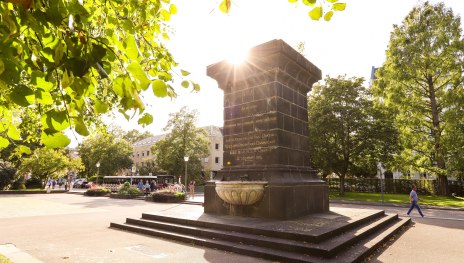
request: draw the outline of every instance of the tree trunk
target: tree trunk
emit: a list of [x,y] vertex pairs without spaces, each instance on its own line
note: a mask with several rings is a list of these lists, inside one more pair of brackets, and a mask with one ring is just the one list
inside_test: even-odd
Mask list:
[[449,195],[448,188],[448,181],[446,176],[444,175],[438,175],[438,194],[442,196],[447,196]]
[[344,189],[345,175],[339,175],[340,185],[339,190],[339,194],[340,196],[344,196],[345,192]]

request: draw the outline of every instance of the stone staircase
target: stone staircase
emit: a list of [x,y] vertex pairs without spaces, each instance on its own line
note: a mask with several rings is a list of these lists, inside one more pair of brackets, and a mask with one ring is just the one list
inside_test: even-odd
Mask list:
[[395,214],[385,214],[384,211],[377,210],[370,213],[349,218],[317,219],[315,224],[304,221],[316,219],[303,219],[288,221],[267,221],[263,224],[259,223],[259,219],[245,219],[237,220],[222,216],[209,216],[209,219],[190,219],[154,214],[143,214],[141,219],[127,218],[125,223],[111,223],[110,227],[151,236],[160,237],[173,240],[233,252],[239,254],[282,262],[358,262],[362,260],[381,244],[388,240],[410,222],[410,218],[400,218]]

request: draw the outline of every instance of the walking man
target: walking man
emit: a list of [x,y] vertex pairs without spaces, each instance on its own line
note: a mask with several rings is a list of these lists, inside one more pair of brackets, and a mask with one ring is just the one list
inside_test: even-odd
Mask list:
[[411,192],[410,193],[410,207],[408,212],[407,213],[408,217],[410,214],[410,213],[414,207],[416,207],[421,216],[424,217],[424,216],[418,204],[418,196],[416,190],[417,192],[417,188],[415,184],[413,184],[413,188]]

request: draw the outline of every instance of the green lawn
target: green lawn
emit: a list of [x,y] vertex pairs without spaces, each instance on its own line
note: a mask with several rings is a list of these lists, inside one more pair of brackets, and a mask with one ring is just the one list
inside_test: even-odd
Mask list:
[[[446,207],[464,207],[464,198],[460,197],[446,197],[426,195],[419,195],[419,204]],[[378,202],[382,202],[382,198],[380,193],[364,193],[346,192],[344,197],[340,197],[338,193],[330,192],[328,197],[332,200],[340,200],[357,201]],[[405,194],[384,194],[384,202],[391,203],[398,203],[409,204],[409,195]]]

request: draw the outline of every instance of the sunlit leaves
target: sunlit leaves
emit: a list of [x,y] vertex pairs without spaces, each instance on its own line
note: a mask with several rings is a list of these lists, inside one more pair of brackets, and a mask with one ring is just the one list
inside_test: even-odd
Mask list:
[[[338,3],[338,0],[301,0],[304,5],[312,7],[308,14],[311,19],[314,20],[318,21],[322,17],[323,17],[325,21],[330,21],[334,13],[334,11],[341,11],[345,10],[346,6],[346,3]],[[297,0],[289,0],[290,3],[296,3],[299,1]]]
[[310,6],[314,6],[314,4],[318,1],[314,0],[302,0],[303,4]]
[[219,6],[220,11],[224,13],[228,13],[230,12],[231,4],[231,0],[222,0]]
[[181,70],[181,72],[182,76],[186,76],[190,75],[190,72],[183,70]]
[[7,146],[11,143],[7,140],[9,139],[3,138],[5,137],[0,136],[0,149],[5,149],[3,148],[9,147]]
[[124,40],[125,50],[127,57],[134,60],[137,59],[138,55],[138,48],[133,35],[130,35]]
[[20,106],[26,107],[33,103],[35,98],[34,93],[34,91],[26,86],[22,85],[20,85],[15,87],[10,95],[11,100],[15,103]]
[[63,148],[67,146],[71,142],[69,138],[60,132],[54,133],[53,133],[49,135],[44,132],[43,132],[41,136],[41,140],[44,144],[46,146],[49,148]]
[[4,62],[0,59],[0,74],[2,74],[4,72],[5,68]]
[[99,100],[96,100],[95,103],[95,111],[98,113],[106,113],[108,110],[108,105],[106,103]]
[[324,20],[326,21],[330,21],[333,15],[333,11],[331,11],[327,12],[324,16]]
[[75,118],[73,122],[75,126],[75,129],[78,134],[82,136],[88,136],[90,134],[82,118]]
[[41,122],[45,129],[51,129],[55,131],[62,131],[70,126],[69,120],[66,112],[64,111],[63,111],[52,110],[42,115],[41,120]]
[[341,11],[345,10],[346,6],[346,3],[337,3],[333,4],[333,10],[337,11]]
[[153,116],[150,114],[146,113],[138,120],[138,124],[143,125],[148,125],[152,123],[153,121]]
[[11,125],[8,129],[8,137],[14,140],[20,140],[21,138],[20,132],[15,126]]
[[147,89],[150,83],[150,81],[147,77],[144,70],[142,69],[141,65],[137,62],[133,61],[127,68],[127,69],[131,74],[136,83],[140,89],[145,90]]
[[322,16],[323,11],[321,6],[318,6],[314,8],[307,14],[309,15],[311,19],[315,20],[319,20]]
[[165,82],[161,80],[155,80],[151,82],[152,89],[155,96],[160,97],[166,97],[168,94],[167,88],[168,88]]

